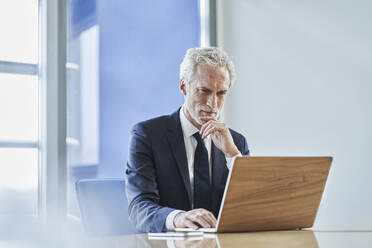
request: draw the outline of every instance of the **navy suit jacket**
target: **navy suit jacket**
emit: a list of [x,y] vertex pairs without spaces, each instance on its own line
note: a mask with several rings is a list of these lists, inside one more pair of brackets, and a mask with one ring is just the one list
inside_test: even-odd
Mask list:
[[[187,160],[182,129],[179,116],[180,109],[173,114],[159,117],[138,123],[132,128],[131,132],[129,148],[129,155],[126,172],[126,191],[129,204],[128,211],[130,220],[135,226],[137,230],[144,232],[162,232],[165,225],[166,218],[170,212],[176,209],[180,209],[186,211],[191,210],[191,191]],[[211,156],[212,160],[212,184],[213,190],[212,199],[212,212],[217,217],[220,206],[228,174],[228,170],[224,153],[219,150],[212,142]],[[237,147],[243,155],[249,155],[248,145],[244,136],[230,129],[234,142]]]

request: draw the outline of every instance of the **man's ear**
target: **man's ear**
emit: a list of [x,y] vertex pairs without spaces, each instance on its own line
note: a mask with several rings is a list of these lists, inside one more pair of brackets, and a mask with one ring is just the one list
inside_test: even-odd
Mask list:
[[179,86],[180,90],[185,97],[186,95],[186,85],[183,79],[180,80],[180,85]]

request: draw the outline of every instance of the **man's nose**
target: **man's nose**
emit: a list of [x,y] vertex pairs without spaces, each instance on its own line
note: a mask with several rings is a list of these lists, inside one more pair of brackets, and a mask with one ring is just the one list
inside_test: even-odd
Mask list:
[[217,95],[215,94],[211,94],[208,98],[207,104],[210,108],[214,110],[217,106]]

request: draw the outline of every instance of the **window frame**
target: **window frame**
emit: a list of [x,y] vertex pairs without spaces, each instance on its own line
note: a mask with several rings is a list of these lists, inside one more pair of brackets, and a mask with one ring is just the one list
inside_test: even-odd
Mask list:
[[33,75],[37,76],[38,74],[38,69],[37,64],[25,63],[18,62],[14,62],[2,60],[0,60],[0,73],[18,74],[27,75]]
[[39,191],[39,217],[42,222],[47,225],[57,220],[65,220],[67,212],[67,174],[66,131],[67,127],[66,116],[66,77],[67,17],[66,12],[67,4],[67,0],[39,0],[39,62],[38,66],[39,76],[39,177],[38,189]]

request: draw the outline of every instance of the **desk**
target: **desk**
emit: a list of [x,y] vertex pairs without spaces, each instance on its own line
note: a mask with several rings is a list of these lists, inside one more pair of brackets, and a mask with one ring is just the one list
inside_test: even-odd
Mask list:
[[304,230],[302,231],[275,231],[261,232],[239,233],[217,234],[209,234],[198,238],[170,239],[154,240],[148,239],[147,234],[129,235],[95,238],[87,240],[87,247],[93,248],[97,247],[114,248],[129,248],[134,247],[138,248],[147,247],[161,248],[165,247],[169,248],[188,247],[218,248],[235,247],[243,247],[280,248],[284,247],[289,248],[293,247],[300,248],[325,248],[334,247],[363,248],[372,247],[372,232],[314,232],[310,230]]

